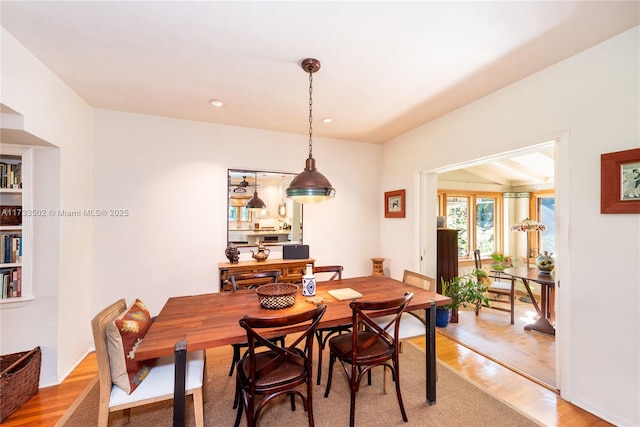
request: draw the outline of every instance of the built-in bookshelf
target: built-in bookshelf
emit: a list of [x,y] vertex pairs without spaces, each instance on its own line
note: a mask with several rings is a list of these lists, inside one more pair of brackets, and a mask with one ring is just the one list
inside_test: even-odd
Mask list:
[[31,277],[31,259],[30,255],[33,214],[31,199],[31,181],[32,149],[27,147],[3,145],[0,152],[0,284],[1,288],[0,299],[0,307],[5,307],[33,299]]

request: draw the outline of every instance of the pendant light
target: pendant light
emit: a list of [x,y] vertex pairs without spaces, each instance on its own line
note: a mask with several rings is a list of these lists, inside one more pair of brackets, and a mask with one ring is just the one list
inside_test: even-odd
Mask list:
[[264,202],[259,197],[257,191],[257,172],[255,175],[255,189],[253,197],[246,203],[245,207],[249,209],[262,209],[266,208],[266,206]]
[[306,161],[306,165],[304,171],[297,175],[286,190],[286,196],[295,201],[303,204],[320,202],[335,197],[335,190],[326,177],[317,171],[315,161],[312,156],[312,90],[313,74],[320,69],[320,62],[316,59],[308,58],[303,60],[301,65],[304,71],[309,72],[309,156]]

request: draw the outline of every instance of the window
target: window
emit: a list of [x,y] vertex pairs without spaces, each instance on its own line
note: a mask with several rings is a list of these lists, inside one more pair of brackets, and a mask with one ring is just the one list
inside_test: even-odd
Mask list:
[[476,235],[476,247],[480,250],[481,254],[490,254],[495,252],[495,199],[481,197],[483,198],[476,198],[476,213],[475,217]]
[[501,194],[491,194],[457,192],[448,194],[443,190],[439,195],[443,204],[440,209],[446,216],[446,222],[447,228],[458,229],[458,256],[469,256],[476,247],[484,256],[501,250],[498,226],[501,222],[501,210],[502,201]]
[[446,207],[447,229],[458,229],[458,255],[466,256],[470,253],[469,248],[468,230],[469,228],[469,199],[465,197],[446,197]]
[[555,199],[554,194],[535,195],[536,207],[536,216],[541,223],[545,225],[546,229],[545,231],[538,233],[538,247],[540,248],[540,252],[546,251],[555,253]]
[[244,221],[251,221],[250,214],[250,210],[244,207],[239,207],[229,206],[228,221],[238,221],[236,222]]

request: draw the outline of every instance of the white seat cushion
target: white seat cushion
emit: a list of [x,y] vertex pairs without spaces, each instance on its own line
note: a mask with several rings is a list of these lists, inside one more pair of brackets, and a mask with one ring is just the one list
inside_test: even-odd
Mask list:
[[510,291],[513,285],[509,282],[505,282],[493,281],[489,287],[489,292],[493,289],[501,290],[506,291]]
[[[408,313],[404,312],[401,318],[399,332],[399,339],[401,340],[424,335],[426,331],[424,323],[414,316]],[[394,318],[394,315],[389,315],[376,318],[374,320],[379,326],[384,327]],[[392,336],[394,336],[394,330],[392,326],[387,332]]]
[[[129,395],[119,387],[115,385],[112,386],[109,406],[112,407],[128,403],[140,401],[156,397],[168,395],[173,396],[174,390],[174,372],[175,374],[174,355],[159,358],[156,365],[150,371],[148,375],[142,383]],[[187,353],[186,390],[196,389],[202,386],[205,360],[205,350],[201,350]]]

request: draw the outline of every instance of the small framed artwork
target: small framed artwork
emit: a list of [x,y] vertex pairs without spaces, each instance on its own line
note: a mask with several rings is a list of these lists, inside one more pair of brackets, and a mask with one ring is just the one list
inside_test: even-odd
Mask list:
[[384,196],[385,204],[385,218],[405,218],[405,189],[400,190],[385,192],[385,198]]
[[601,213],[605,214],[614,213],[640,213],[640,148],[604,154],[601,155]]

